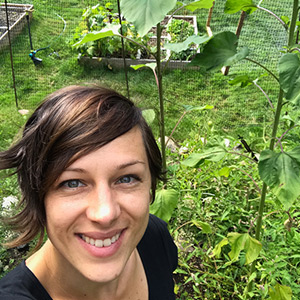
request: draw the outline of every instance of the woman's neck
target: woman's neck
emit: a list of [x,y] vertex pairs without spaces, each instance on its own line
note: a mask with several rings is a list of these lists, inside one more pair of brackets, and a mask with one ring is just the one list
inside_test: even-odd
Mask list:
[[[56,251],[50,241],[47,241],[41,249],[26,260],[26,265],[35,275],[47,291],[53,300],[92,300],[99,299],[104,300],[135,299],[140,292],[145,296],[145,289],[137,285],[142,284],[147,287],[146,277],[137,249],[134,250],[121,274],[113,280],[108,282],[102,283],[91,281],[80,273],[70,264],[64,259],[57,255]],[[139,299],[147,299],[148,296],[145,297]]]

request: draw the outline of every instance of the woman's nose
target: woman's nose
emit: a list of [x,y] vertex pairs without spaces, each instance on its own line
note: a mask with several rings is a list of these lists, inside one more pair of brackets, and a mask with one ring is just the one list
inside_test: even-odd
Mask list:
[[92,193],[91,197],[89,200],[89,204],[86,212],[87,216],[91,221],[99,223],[104,226],[109,226],[119,217],[121,209],[117,200],[114,196],[115,193],[107,186],[102,186],[95,190],[95,193]]

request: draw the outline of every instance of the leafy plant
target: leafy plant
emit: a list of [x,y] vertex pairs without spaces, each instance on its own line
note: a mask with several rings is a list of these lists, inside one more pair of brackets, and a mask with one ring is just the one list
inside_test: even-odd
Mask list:
[[[170,43],[180,43],[184,41],[189,37],[194,35],[194,29],[193,25],[189,22],[183,19],[176,19],[174,18],[169,21],[166,31],[170,36]],[[184,60],[189,60],[192,55],[195,54],[195,44],[191,44],[190,47],[192,48],[179,52],[181,53],[175,53],[175,52],[171,54],[171,59]]]
[[[119,26],[120,22],[118,14],[111,12],[113,11],[111,3],[107,3],[104,7],[98,4],[95,6],[86,8],[83,12],[81,22],[77,28],[72,40],[71,43],[74,44],[84,38],[86,34],[93,32],[98,32],[112,26]],[[115,36],[111,36],[98,40],[90,41],[84,44],[79,44],[74,47],[80,54],[81,56],[98,57],[122,57],[122,43],[120,38]],[[137,42],[135,43],[130,42],[126,39],[124,44],[125,56],[128,57],[135,58],[138,56],[147,57],[147,52],[140,45],[146,46],[149,40],[149,36],[140,37],[133,24],[125,20],[121,20],[122,34],[128,38],[133,39]]]
[[[261,197],[256,224],[255,239],[254,247],[256,255],[252,261],[248,284],[245,296],[250,298],[253,294],[252,291],[253,281],[256,276],[256,261],[259,251],[258,245],[262,230],[262,223],[268,186],[280,201],[286,211],[291,209],[296,199],[300,194],[298,187],[300,168],[300,148],[298,147],[288,151],[283,150],[282,140],[291,128],[285,131],[280,138],[277,137],[283,105],[289,105],[299,108],[300,90],[300,75],[299,68],[300,64],[299,55],[300,50],[295,44],[294,35],[299,7],[298,0],[294,0],[293,7],[293,13],[289,27],[278,17],[267,9],[263,9],[260,5],[256,5],[250,0],[241,1],[231,0],[227,0],[225,7],[225,12],[230,13],[234,13],[240,10],[251,13],[258,9],[266,11],[276,18],[288,31],[288,44],[285,48],[285,52],[280,58],[278,63],[279,77],[278,77],[266,67],[255,61],[247,57],[249,52],[246,47],[237,49],[237,37],[232,32],[221,32],[210,39],[204,47],[202,53],[196,55],[195,59],[192,61],[192,65],[202,66],[207,70],[212,70],[224,66],[230,66],[242,59],[246,59],[260,66],[271,76],[277,81],[279,93],[274,115],[273,127],[271,135],[268,149],[261,152],[258,166],[260,177],[263,182],[262,188],[260,191]],[[230,233],[215,249],[215,254],[219,254],[220,248],[229,243],[234,235],[234,242],[231,243],[232,249],[229,255],[232,261],[237,258],[236,254],[242,249],[241,246],[245,247],[246,254],[251,244],[240,238],[245,236],[238,233]],[[223,149],[214,147],[201,154],[195,154],[186,161],[185,164],[194,166],[204,160],[210,159],[217,159],[223,153]],[[282,288],[277,285],[275,289],[270,288],[270,295],[271,299],[276,299],[275,294],[284,294],[287,299],[291,299],[289,288]],[[281,152],[274,151],[276,145],[280,145]],[[261,89],[265,96],[268,98],[265,92]],[[249,86],[247,82],[243,87]],[[242,81],[240,77],[237,81]]]

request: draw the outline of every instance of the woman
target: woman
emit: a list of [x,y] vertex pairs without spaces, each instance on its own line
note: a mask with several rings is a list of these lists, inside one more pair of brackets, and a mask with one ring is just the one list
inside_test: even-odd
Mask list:
[[[98,87],[70,86],[51,94],[36,110],[27,122],[21,140],[7,151],[0,153],[0,169],[16,169],[22,194],[22,211],[8,221],[20,235],[8,246],[13,247],[30,242],[38,235],[37,251],[7,275],[0,282],[0,299],[10,299],[63,300],[71,299],[116,300],[120,299],[143,300],[160,300],[174,299],[172,274],[177,264],[177,250],[163,221],[149,214],[149,203],[154,199],[156,184],[161,174],[161,156],[154,138],[139,109],[130,101],[114,91]],[[49,238],[42,246],[45,229]]]

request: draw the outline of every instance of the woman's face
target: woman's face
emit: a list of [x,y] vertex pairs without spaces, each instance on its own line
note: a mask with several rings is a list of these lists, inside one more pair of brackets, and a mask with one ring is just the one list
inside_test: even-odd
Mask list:
[[45,203],[48,236],[53,250],[49,258],[55,264],[64,272],[70,272],[75,275],[79,273],[88,279],[97,282],[108,282],[118,277],[124,269],[128,260],[144,233],[148,223],[151,179],[147,157],[140,129],[135,127],[128,132],[99,149],[79,159],[69,166],[60,176],[46,194]]

